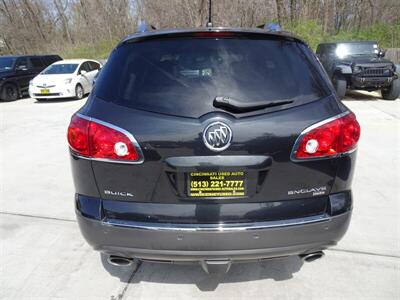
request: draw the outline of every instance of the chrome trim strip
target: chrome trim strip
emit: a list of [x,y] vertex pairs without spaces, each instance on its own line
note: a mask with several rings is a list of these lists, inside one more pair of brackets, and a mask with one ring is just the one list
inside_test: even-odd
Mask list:
[[198,232],[228,232],[243,231],[262,230],[271,228],[275,228],[293,226],[312,224],[317,223],[330,221],[330,217],[326,214],[316,216],[286,220],[263,222],[235,224],[181,224],[138,222],[112,219],[108,219],[102,222],[103,225],[129,228],[133,229],[157,231]]
[[323,125],[330,122],[345,116],[351,113],[351,111],[347,111],[337,115],[319,122],[312,125],[303,130],[298,137],[294,143],[290,157],[291,161],[296,162],[313,161],[317,160],[330,159],[344,156],[345,155],[349,154],[356,151],[357,147],[347,152],[342,153],[334,155],[320,157],[310,158],[306,158],[300,159],[295,157],[298,147],[303,136],[314,129]]
[[144,156],[141,148],[139,144],[132,134],[124,129],[104,121],[95,118],[89,117],[79,113],[75,114],[81,118],[86,120],[100,124],[120,132],[127,136],[134,146],[138,153],[139,157],[140,158],[136,161],[127,161],[110,159],[100,158],[94,158],[80,155],[74,152],[74,150],[70,147],[72,154],[76,157],[88,160],[106,162],[112,163],[127,164],[142,164],[144,161]]

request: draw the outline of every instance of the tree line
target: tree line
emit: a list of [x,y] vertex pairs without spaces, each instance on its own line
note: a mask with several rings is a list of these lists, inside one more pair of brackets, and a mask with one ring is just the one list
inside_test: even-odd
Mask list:
[[[208,0],[0,0],[0,53],[64,53],[80,47],[93,48],[103,44],[110,48],[127,34],[136,32],[138,23],[146,22],[158,28],[192,27],[205,26],[208,19]],[[382,37],[383,42],[388,47],[400,47],[400,1],[396,0],[213,0],[212,13],[214,26],[254,27],[269,22],[280,23],[283,28],[296,32],[314,45],[322,39],[340,37],[355,38],[359,36],[367,38],[370,32],[376,32],[372,37]]]
[[3,52],[14,53],[44,53],[62,51],[66,48],[84,44],[91,45],[100,40],[109,40],[114,41],[136,30],[137,16],[136,12],[135,1],[125,0],[112,1],[108,0],[0,0],[0,39],[3,45]]

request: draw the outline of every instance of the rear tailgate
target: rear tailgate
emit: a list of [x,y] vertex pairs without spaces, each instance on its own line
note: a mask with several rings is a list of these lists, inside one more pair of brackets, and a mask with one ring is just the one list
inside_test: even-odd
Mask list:
[[[123,44],[114,51],[98,79],[89,105],[83,113],[126,130],[136,138],[144,155],[144,162],[140,164],[123,164],[111,162],[93,161],[92,166],[102,199],[107,199],[147,203],[192,203],[196,202],[231,203],[256,203],[327,195],[333,185],[337,169],[336,159],[301,162],[293,162],[290,158],[294,143],[303,130],[313,124],[341,113],[343,110],[327,88],[320,72],[313,64],[311,51],[303,44],[296,40],[264,34],[236,37],[235,33],[226,36],[210,37],[166,37]],[[222,96],[232,97],[244,103],[261,103],[288,100],[287,104],[238,113],[213,106],[213,99]],[[208,127],[215,122],[222,122],[230,130],[231,139],[223,151],[213,151],[204,140],[204,135],[209,134]],[[212,134],[223,135],[227,133],[216,126]]]
[[[324,119],[331,117],[332,112],[339,109],[332,104],[331,98],[298,107],[265,115],[251,117],[244,119],[236,119],[225,113],[215,113],[198,120],[125,109],[121,110],[118,106],[99,100],[95,106],[101,111],[107,112],[107,122],[123,128],[133,134],[140,144],[144,157],[144,163],[137,165],[124,164],[96,161],[92,162],[94,173],[101,195],[105,199],[110,199],[139,202],[178,203],[197,201],[202,201],[202,197],[191,197],[188,182],[190,173],[203,173],[216,172],[215,176],[224,172],[245,172],[246,194],[242,197],[206,197],[215,202],[260,202],[307,197],[328,194],[334,181],[337,168],[336,160],[324,160],[301,162],[291,162],[290,157],[296,139],[305,128]],[[206,147],[202,137],[203,131],[211,122],[222,121],[231,128],[233,135],[230,147],[221,153],[216,153]]]

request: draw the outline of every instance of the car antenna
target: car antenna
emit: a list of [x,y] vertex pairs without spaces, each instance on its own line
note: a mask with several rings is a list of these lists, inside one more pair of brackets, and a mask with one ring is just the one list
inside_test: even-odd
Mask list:
[[206,27],[213,27],[212,18],[212,0],[209,0],[209,10],[208,21]]

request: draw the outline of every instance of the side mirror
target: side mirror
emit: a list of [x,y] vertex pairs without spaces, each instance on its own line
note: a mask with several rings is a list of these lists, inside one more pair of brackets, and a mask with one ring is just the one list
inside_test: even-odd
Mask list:
[[88,72],[84,70],[81,70],[80,73],[82,75],[86,74]]
[[387,50],[381,49],[380,49],[378,53],[378,57],[382,58],[385,57],[386,51]]
[[21,71],[27,71],[28,70],[26,65],[20,65],[18,66],[17,66],[16,70]]

